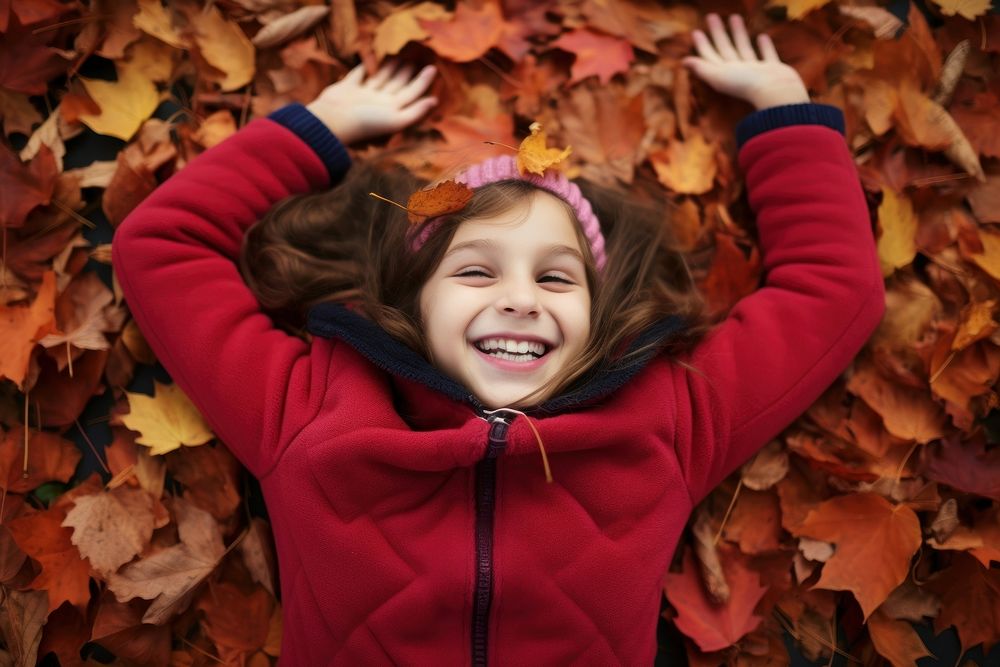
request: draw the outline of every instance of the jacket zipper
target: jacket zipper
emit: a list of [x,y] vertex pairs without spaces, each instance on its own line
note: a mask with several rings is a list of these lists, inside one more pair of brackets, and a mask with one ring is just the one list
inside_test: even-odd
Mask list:
[[474,667],[484,667],[487,663],[487,635],[493,583],[493,529],[497,457],[506,449],[509,424],[504,418],[494,415],[486,419],[490,425],[486,455],[476,466],[476,515],[475,544],[477,563],[477,571],[472,623],[472,663]]

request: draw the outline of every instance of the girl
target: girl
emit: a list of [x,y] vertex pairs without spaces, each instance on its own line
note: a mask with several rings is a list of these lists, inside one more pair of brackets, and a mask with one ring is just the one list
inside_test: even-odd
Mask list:
[[[276,538],[284,607],[283,665],[434,664],[653,664],[662,580],[690,512],[703,496],[809,406],[853,359],[883,313],[883,289],[865,202],[844,137],[841,111],[810,102],[803,83],[761,34],[756,55],[740,17],[731,17],[732,40],[718,16],[710,15],[708,36],[695,30],[696,56],[684,62],[710,84],[757,107],[737,128],[738,155],[758,227],[767,283],[699,341],[683,327],[697,322],[683,271],[658,225],[623,219],[558,174],[525,178],[503,156],[469,167],[460,177],[475,193],[465,208],[409,231],[405,212],[366,196],[369,190],[403,202],[420,184],[398,188],[400,176],[360,167],[337,189],[351,162],[343,146],[410,125],[436,104],[425,94],[434,72],[382,69],[366,80],[358,68],[307,106],[292,105],[251,123],[166,182],[118,228],[112,261],[132,311],[159,359],[262,486]],[[285,334],[262,309],[292,321],[306,303],[309,340]],[[237,270],[242,240],[253,225],[242,262],[252,293]]]

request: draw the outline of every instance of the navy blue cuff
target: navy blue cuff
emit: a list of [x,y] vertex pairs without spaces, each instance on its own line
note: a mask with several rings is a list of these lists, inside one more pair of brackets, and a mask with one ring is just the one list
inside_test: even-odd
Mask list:
[[845,122],[842,110],[832,105],[816,103],[801,103],[766,108],[752,113],[739,122],[736,128],[737,151],[751,138],[766,131],[791,125],[804,124],[817,124],[827,126],[845,135]]
[[321,121],[301,103],[291,103],[269,114],[268,118],[277,122],[291,130],[314,150],[326,166],[331,178],[331,183],[338,183],[353,163],[345,147],[326,125]]

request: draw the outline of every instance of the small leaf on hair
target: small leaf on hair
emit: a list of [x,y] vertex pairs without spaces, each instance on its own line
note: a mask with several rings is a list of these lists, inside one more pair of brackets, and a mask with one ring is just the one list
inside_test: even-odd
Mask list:
[[417,191],[409,199],[407,203],[408,218],[411,224],[419,224],[430,218],[462,210],[472,197],[474,191],[466,185],[458,183],[453,180],[447,180],[430,189]]

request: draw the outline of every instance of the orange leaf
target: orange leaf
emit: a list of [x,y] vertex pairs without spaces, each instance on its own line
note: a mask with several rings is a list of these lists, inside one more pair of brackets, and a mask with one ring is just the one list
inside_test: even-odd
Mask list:
[[56,281],[55,271],[46,271],[42,284],[31,306],[6,306],[0,303],[0,379],[9,378],[23,391],[30,358],[34,345],[46,335],[57,331],[55,324],[54,309]]
[[554,47],[573,53],[576,57],[573,64],[570,83],[577,83],[591,76],[597,76],[601,84],[607,85],[615,74],[627,72],[635,56],[631,45],[628,41],[586,29],[578,29],[564,34],[552,43]]
[[798,534],[837,544],[835,553],[825,564],[816,588],[851,591],[859,603],[866,619],[907,576],[911,557],[922,543],[919,519],[907,505],[892,505],[881,496],[871,493],[856,493],[831,498],[810,512],[798,530]]
[[564,149],[546,147],[547,137],[540,123],[534,122],[529,127],[531,134],[522,141],[519,147],[516,160],[519,172],[523,175],[527,172],[543,176],[546,168],[555,167],[570,155],[572,149],[569,145]]
[[61,525],[66,516],[66,507],[56,507],[11,520],[7,525],[19,548],[40,563],[41,572],[28,586],[33,589],[47,591],[49,600],[48,608],[50,613],[67,600],[85,613],[87,605],[90,600],[89,581],[91,568],[71,541],[72,530]]
[[6,492],[27,493],[46,482],[55,480],[65,483],[72,477],[82,455],[73,442],[48,431],[31,430],[28,445],[28,460],[27,471],[23,469],[24,453],[24,426],[18,424],[5,433],[0,441],[0,485]]
[[732,236],[725,234],[715,233],[716,251],[703,287],[709,304],[713,312],[725,312],[741,299],[755,290],[759,282],[761,266],[759,253],[756,247],[752,248],[749,258],[738,248]]
[[473,194],[472,189],[453,180],[448,180],[440,183],[431,189],[418,191],[409,198],[406,206],[409,221],[413,224],[418,224],[430,218],[462,210],[471,198]]
[[879,654],[888,659],[894,667],[908,667],[917,664],[918,659],[929,656],[934,657],[927,649],[911,624],[905,621],[896,620],[891,618],[881,611],[877,611],[867,620],[867,627],[874,645]]
[[702,651],[714,651],[729,647],[746,634],[758,627],[762,618],[753,614],[754,608],[768,589],[759,583],[759,576],[734,557],[723,565],[730,588],[730,597],[724,605],[716,605],[707,596],[691,551],[686,550],[683,560],[682,572],[665,574],[664,583],[666,597],[678,612],[675,624],[684,634],[696,642]]
[[456,62],[469,62],[478,59],[497,44],[503,34],[505,25],[499,5],[491,0],[478,7],[466,2],[457,3],[454,15],[450,21],[431,21],[418,17],[419,24],[431,36],[426,44],[440,56]]
[[712,188],[717,169],[714,144],[707,141],[700,132],[695,132],[685,141],[673,141],[666,148],[650,153],[649,158],[661,183],[675,192],[685,194],[703,194],[709,192]]
[[923,587],[941,596],[941,611],[934,620],[935,631],[940,632],[952,625],[956,627],[962,648],[961,654],[968,648],[984,642],[983,651],[988,654],[997,640],[997,629],[1000,625],[1000,569],[987,569],[966,553],[958,552],[948,568],[935,574]]

